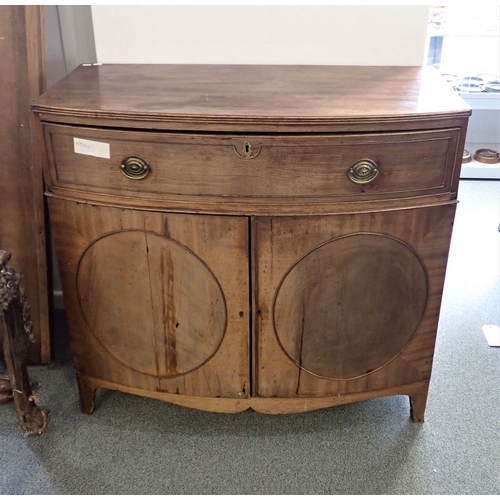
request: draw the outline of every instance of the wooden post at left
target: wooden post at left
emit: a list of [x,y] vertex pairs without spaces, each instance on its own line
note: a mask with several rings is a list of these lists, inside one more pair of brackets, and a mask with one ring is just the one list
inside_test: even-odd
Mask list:
[[[22,271],[26,291],[30,301],[34,340],[28,355],[28,362],[32,364],[49,363],[51,359],[49,319],[49,263],[47,248],[47,238],[40,149],[37,145],[36,127],[29,106],[31,101],[45,90],[45,63],[43,29],[43,6],[4,5],[0,7],[0,110],[0,142],[2,146],[0,166],[0,248],[7,250],[13,255],[12,266]],[[3,328],[0,327],[0,341],[3,335]]]

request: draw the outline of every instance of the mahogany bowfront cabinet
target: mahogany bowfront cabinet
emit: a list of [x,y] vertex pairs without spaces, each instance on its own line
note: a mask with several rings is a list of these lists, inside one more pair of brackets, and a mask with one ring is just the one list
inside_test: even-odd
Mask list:
[[250,408],[267,413],[298,412],[383,396],[409,395],[413,421],[423,421],[430,377],[469,109],[433,69],[414,67],[252,66],[214,65],[82,65],[33,103],[43,137],[46,188],[83,412],[92,412],[96,388],[115,389],[209,411],[236,412]]

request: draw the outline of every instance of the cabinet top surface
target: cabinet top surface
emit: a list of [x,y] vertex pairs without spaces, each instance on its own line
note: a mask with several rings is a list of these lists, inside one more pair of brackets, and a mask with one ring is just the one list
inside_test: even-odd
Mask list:
[[105,64],[78,67],[34,102],[31,107],[39,113],[97,118],[180,122],[188,120],[192,123],[212,123],[214,127],[229,123],[246,123],[278,124],[296,121],[316,123],[335,122],[340,120],[371,121],[378,119],[404,121],[454,115],[469,116],[470,108],[433,68],[424,67],[342,66],[199,65],[144,65]]

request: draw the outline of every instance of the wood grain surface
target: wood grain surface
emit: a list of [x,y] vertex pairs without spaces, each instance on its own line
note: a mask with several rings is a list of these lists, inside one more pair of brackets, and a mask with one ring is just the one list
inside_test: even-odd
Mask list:
[[147,390],[197,396],[247,397],[245,387],[249,379],[249,346],[248,225],[245,218],[199,216],[176,214],[164,214],[115,209],[50,199],[51,219],[56,226],[55,243],[61,271],[66,311],[69,319],[71,342],[77,373]]
[[194,370],[207,361],[217,350],[224,336],[227,324],[226,305],[223,293],[214,275],[200,259],[186,248],[173,240],[150,232],[134,230],[117,232],[104,236],[90,245],[81,259],[77,275],[77,288],[82,312],[90,329],[110,354],[138,372],[160,377],[175,376]]
[[420,382],[378,391],[372,391],[359,394],[353,394],[337,396],[282,398],[270,398],[254,397],[245,399],[201,397],[196,397],[165,393],[148,391],[111,382],[104,380],[100,380],[89,377],[79,377],[88,393],[88,398],[85,402],[92,401],[92,405],[85,407],[84,412],[91,413],[95,409],[93,401],[93,393],[99,388],[105,388],[111,390],[116,390],[140,396],[152,398],[190,408],[219,413],[237,413],[251,409],[264,414],[288,414],[299,413],[381,397],[400,395],[410,395],[410,401],[412,416],[415,422],[422,422],[429,382]]
[[51,358],[49,318],[49,301],[47,248],[41,157],[35,119],[29,108],[30,101],[43,93],[45,82],[45,64],[43,38],[43,15],[41,6],[0,5],[0,104],[1,108],[0,129],[0,143],[2,147],[2,161],[0,165],[0,204],[1,212],[0,235],[0,247],[13,254],[12,266],[23,271],[24,285],[30,305],[35,343],[31,346],[28,361],[32,363],[48,363]]
[[243,129],[249,132],[259,132],[266,128],[291,126],[293,131],[323,124],[345,130],[361,120],[380,129],[386,121],[398,122],[400,127],[411,126],[423,120],[467,116],[470,110],[433,68],[400,67],[221,65],[130,65],[106,64],[99,66],[81,66],[35,102],[34,109],[41,114],[66,114],[70,108],[72,117],[79,121],[95,118],[115,120],[115,124],[134,120],[134,126],[151,128],[151,120],[158,126],[172,129],[227,130]]
[[[413,421],[423,421],[431,373],[438,320],[468,118],[470,109],[433,69],[376,67],[104,65],[80,67],[33,104],[44,140],[44,172],[70,327],[72,346],[83,412],[92,412],[96,388],[116,389],[200,409],[234,412],[250,408],[268,413],[289,413],[395,394],[409,395]],[[371,159],[379,172],[370,184],[354,184],[346,174],[355,161]],[[129,179],[122,174],[120,165],[130,156],[139,157],[151,167],[144,179]],[[84,152],[75,146],[75,139],[95,142]]]
[[297,365],[313,374],[332,379],[349,379],[368,374],[383,366],[399,354],[414,335],[421,320],[427,300],[427,278],[425,269],[415,252],[401,241],[382,234],[355,233],[331,240],[314,249],[294,264],[284,277],[276,292],[273,308],[274,328],[283,349]]
[[[455,203],[447,206],[340,216],[257,218],[255,242],[257,282],[255,288],[258,317],[256,328],[256,394],[265,397],[283,397],[341,395],[386,388],[430,379],[432,361],[449,245],[455,209]],[[396,259],[391,263],[379,253],[382,248]],[[317,251],[326,251],[326,261],[316,261]],[[350,249],[346,255],[336,244],[341,241]],[[307,255],[314,257],[309,268],[303,267]],[[367,258],[365,253],[373,250],[374,255]],[[364,304],[356,304],[359,299],[368,301]],[[399,241],[403,241],[407,248],[401,247]],[[286,283],[290,276],[295,282]],[[374,269],[366,269],[367,262]]]
[[[454,163],[460,132],[459,128],[427,132],[302,136],[246,136],[174,134],[92,129],[62,126],[45,125],[45,139],[49,148],[50,185],[63,190],[74,189],[87,193],[114,196],[116,200],[136,198],[156,199],[160,208],[167,198],[178,199],[202,200],[208,197],[222,201],[232,199],[239,202],[243,209],[255,200],[269,201],[290,199],[313,202],[317,199],[327,198],[331,201],[344,200],[358,201],[438,194],[450,191],[454,171],[447,166]],[[375,162],[380,173],[370,184],[358,185],[348,179],[347,172],[355,162],[368,158]],[[151,173],[139,180],[127,178],[120,170],[120,165],[129,156],[141,157],[151,166]],[[76,138],[103,144],[110,148],[110,159],[75,152],[74,142]],[[254,156],[247,160],[243,155],[245,144],[251,146]]]

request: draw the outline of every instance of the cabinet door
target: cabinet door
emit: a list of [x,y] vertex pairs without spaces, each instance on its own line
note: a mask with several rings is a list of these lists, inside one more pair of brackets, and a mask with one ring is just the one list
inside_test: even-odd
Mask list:
[[50,209],[67,313],[71,330],[71,342],[77,373],[88,377],[146,390],[193,396],[244,397],[249,374],[249,347],[248,222],[247,218],[155,213],[81,204],[50,198]]
[[256,326],[256,394],[263,397],[321,396],[350,394],[384,389],[429,380],[455,204],[444,206],[374,213],[313,217],[257,218],[255,223],[257,321]]

